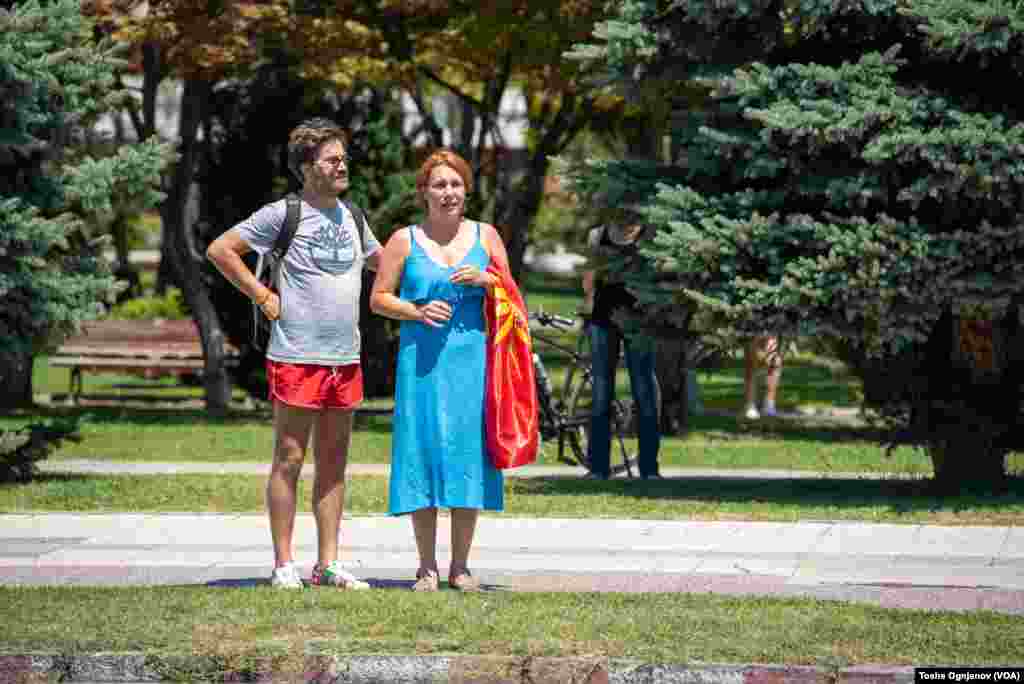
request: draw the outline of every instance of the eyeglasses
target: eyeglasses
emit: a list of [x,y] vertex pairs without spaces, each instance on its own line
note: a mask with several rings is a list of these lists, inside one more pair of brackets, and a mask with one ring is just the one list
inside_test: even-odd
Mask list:
[[349,160],[347,156],[338,156],[340,157],[335,157],[320,159],[317,161],[334,168],[337,168],[343,165],[348,166]]

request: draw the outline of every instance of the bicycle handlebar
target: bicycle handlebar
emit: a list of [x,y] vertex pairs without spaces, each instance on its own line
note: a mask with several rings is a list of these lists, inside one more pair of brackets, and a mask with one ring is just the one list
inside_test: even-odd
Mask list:
[[567,329],[575,326],[576,320],[541,311],[535,312],[531,312],[529,316],[531,320],[536,320],[541,326],[563,328]]

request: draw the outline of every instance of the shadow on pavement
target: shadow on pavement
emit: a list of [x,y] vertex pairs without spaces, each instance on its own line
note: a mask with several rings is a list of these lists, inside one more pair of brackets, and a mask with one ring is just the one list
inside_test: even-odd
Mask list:
[[776,509],[772,519],[778,519],[777,509],[792,506],[795,516],[803,509],[837,510],[877,508],[887,513],[908,514],[919,512],[956,514],[960,510],[984,511],[1017,521],[1024,515],[1024,477],[1016,476],[1008,478],[1007,490],[1001,494],[967,493],[956,496],[934,494],[931,479],[894,476],[888,479],[832,477],[825,474],[818,478],[788,478],[731,477],[726,475],[688,476],[646,481],[621,477],[606,481],[564,477],[508,479],[506,483],[510,495],[528,495],[532,497],[603,496],[627,497],[636,501],[639,510],[647,503],[677,503],[686,508],[701,506],[727,514],[730,503],[746,511],[749,520],[751,504],[771,506]]

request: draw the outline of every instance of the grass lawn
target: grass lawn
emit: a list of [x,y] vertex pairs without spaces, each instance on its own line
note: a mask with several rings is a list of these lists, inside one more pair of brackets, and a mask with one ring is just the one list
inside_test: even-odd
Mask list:
[[[750,422],[735,418],[742,403],[742,365],[738,358],[713,371],[699,373],[702,401],[709,413],[692,417],[691,430],[685,436],[665,436],[659,460],[663,467],[812,470],[827,473],[884,473],[917,478],[931,475],[931,464],[924,453],[911,447],[884,452],[869,427],[799,418]],[[0,430],[35,422],[67,418],[78,420],[80,441],[65,443],[50,459],[56,461],[81,458],[125,461],[267,462],[273,445],[270,413],[265,404],[249,409],[237,409],[227,417],[215,418],[196,408],[142,408],[128,403],[114,407],[80,407],[52,406],[0,416]],[[783,410],[809,406],[857,407],[860,383],[835,362],[803,353],[787,359],[778,403]],[[354,430],[350,461],[357,463],[386,463],[390,461],[391,425],[390,415],[359,415]],[[126,376],[85,374],[86,393],[131,395],[146,391],[199,399],[202,388],[177,385],[172,380],[148,381]],[[579,303],[578,282],[531,274],[525,279],[531,306],[572,316]],[[35,362],[35,388],[41,395],[66,392],[68,369],[50,369],[41,357]],[[566,369],[565,355],[538,343],[557,388],[563,380]],[[556,444],[545,443],[539,458],[540,464],[556,465]],[[1014,454],[1008,459],[1011,472],[1024,473],[1024,455]],[[620,373],[620,395],[629,395],[625,370]],[[557,340],[572,347],[576,339],[572,334],[562,334]],[[626,439],[628,452],[636,452],[635,439]],[[387,407],[387,398],[372,401],[376,407]]]
[[[740,421],[731,412],[741,404],[742,372],[738,362],[711,373],[701,373],[702,396],[709,414],[692,417],[691,431],[685,437],[665,437],[659,459],[664,467],[753,468],[812,470],[827,472],[883,472],[927,477],[932,467],[923,451],[905,447],[886,454],[868,428],[803,419]],[[81,441],[66,444],[50,457],[55,460],[75,458],[139,461],[266,462],[274,444],[268,409],[237,410],[225,418],[212,418],[199,408],[79,407],[52,406],[0,416],[0,428],[12,428],[35,422],[66,418],[79,420]],[[798,405],[856,406],[856,381],[836,372],[820,359],[804,356],[788,361],[782,389],[782,406],[791,408]],[[357,420],[350,457],[352,462],[387,463],[390,458],[391,424],[388,415],[360,415]],[[137,379],[86,375],[87,391],[128,391],[144,382]],[[44,384],[60,384],[63,369],[47,369],[43,359],[38,359],[36,369]],[[538,462],[551,465],[556,464],[556,444],[545,444]],[[561,382],[566,367],[553,357],[548,363],[557,384]],[[1024,472],[1024,455],[1014,454],[1008,459],[1011,471]],[[199,394],[198,388],[166,386],[170,392]],[[627,449],[635,454],[635,440],[627,439]],[[388,402],[376,399],[372,404],[384,407]]]
[[[648,662],[687,662],[812,664],[830,668],[867,663],[993,665],[1024,662],[1024,624],[1019,617],[983,611],[964,613],[895,610],[835,601],[721,596],[702,594],[492,593],[469,595],[382,590],[358,593],[325,591],[281,592],[262,587],[235,588],[188,586],[104,588],[64,587],[0,587],[0,651],[79,653],[132,651],[207,655],[208,672],[167,672],[169,679],[216,678],[218,670],[245,668],[270,655],[286,666],[306,652],[349,654],[459,654],[626,657]],[[912,477],[791,479],[687,478],[651,482],[565,478],[507,479],[505,516],[730,520],[854,520],[955,525],[1018,525],[1024,518],[1024,478],[1014,478],[1005,496],[932,497],[920,477],[931,473],[926,457],[904,448],[887,460],[867,429],[804,420],[744,422],[728,415],[695,416],[689,435],[664,439],[661,460],[665,467],[776,468],[832,472],[889,472]],[[56,419],[78,419],[81,441],[64,445],[52,460],[83,458],[135,461],[267,462],[273,444],[269,411],[259,407],[214,419],[200,410],[126,407],[44,408],[0,416],[0,429]],[[28,484],[0,486],[0,513],[35,511],[192,511],[253,512],[263,510],[264,476],[122,476],[45,474]],[[780,397],[782,408],[810,405],[857,406],[857,382],[818,358],[788,359]],[[358,416],[350,460],[386,464],[390,455],[390,416]],[[700,377],[703,403],[710,409],[737,411],[743,387],[739,362]],[[386,481],[382,477],[353,476],[346,491],[347,515],[378,515],[386,509]],[[527,281],[531,307],[571,315],[577,306],[574,283],[530,277]],[[85,375],[86,393],[151,393],[155,384],[129,377]],[[67,391],[67,371],[50,369],[38,358],[34,386],[41,395]],[[155,382],[160,393],[198,399],[201,389]],[[554,352],[541,350],[558,383],[566,367]],[[311,480],[302,480],[299,509],[309,510]],[[554,456],[546,449],[540,462],[551,464]]]
[[[52,460],[80,458],[125,461],[267,462],[274,442],[269,411],[239,411],[226,418],[214,418],[199,410],[154,410],[93,407],[42,409],[0,416],[0,428],[14,428],[33,422],[72,419],[79,421],[80,442],[68,442],[51,456]],[[913,449],[899,449],[888,458],[866,429],[829,426],[802,421],[744,422],[734,418],[709,415],[694,417],[692,431],[684,437],[665,437],[659,460],[666,467],[774,468],[842,472],[892,472],[904,474],[929,474],[932,468],[923,454]],[[386,463],[390,461],[391,425],[390,416],[366,415],[357,417],[350,455],[351,463]],[[555,466],[556,444],[545,443],[538,462]],[[627,449],[635,454],[635,439],[626,439]]]
[[[969,495],[937,497],[930,494],[921,480],[818,479],[780,480],[742,478],[684,478],[659,481],[615,480],[605,482],[568,478],[507,478],[505,516],[559,518],[619,518],[679,520],[742,520],[786,522],[832,520],[953,525],[1018,525],[1024,522],[1024,478],[1014,478],[1009,492],[998,496]],[[131,512],[256,512],[264,510],[265,477],[258,475],[210,475],[202,474],[126,476],[63,474],[44,474],[29,484],[0,484],[0,513],[21,513],[33,511]],[[346,515],[381,515],[386,510],[387,479],[380,476],[352,476],[346,489]],[[299,510],[309,510],[312,486],[311,478],[301,481]]]
[[767,663],[804,664],[833,667],[872,663],[900,664],[999,665],[1024,661],[1021,618],[982,611],[963,613],[884,609],[863,605],[808,599],[733,598],[703,594],[490,593],[469,595],[382,590],[355,593],[331,591],[282,592],[263,587],[229,589],[204,587],[62,588],[0,588],[0,617],[5,625],[0,649],[68,653],[124,651],[210,655],[212,672],[186,674],[213,676],[217,668],[241,669],[261,658],[277,656],[277,667],[300,666],[303,652],[347,654],[443,654],[630,657],[647,662]]

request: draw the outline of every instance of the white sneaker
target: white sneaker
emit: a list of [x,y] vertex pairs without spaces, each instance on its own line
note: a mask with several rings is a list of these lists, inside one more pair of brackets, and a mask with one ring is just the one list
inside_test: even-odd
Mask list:
[[761,409],[760,413],[764,416],[769,417],[774,417],[778,415],[777,410],[774,404],[764,404]]
[[298,589],[302,589],[304,585],[298,572],[293,563],[275,568],[270,579],[271,586],[277,588]]
[[744,415],[746,419],[751,420],[756,420],[760,418],[760,413],[756,407],[756,406],[751,405],[747,407]]
[[348,590],[363,590],[371,588],[369,583],[359,579],[343,567],[339,561],[334,561],[322,569],[318,565],[313,568],[311,583],[315,586],[332,586]]

